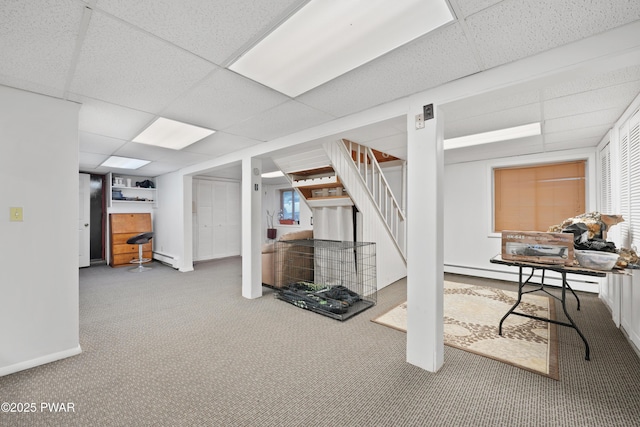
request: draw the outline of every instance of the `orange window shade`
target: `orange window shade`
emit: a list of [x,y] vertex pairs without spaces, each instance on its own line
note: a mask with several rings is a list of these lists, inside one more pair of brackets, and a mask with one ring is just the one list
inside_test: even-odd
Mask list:
[[585,212],[585,161],[576,161],[561,163],[513,168],[500,168],[494,169],[494,231],[499,232],[503,230],[546,231],[550,226],[561,223],[565,219]]

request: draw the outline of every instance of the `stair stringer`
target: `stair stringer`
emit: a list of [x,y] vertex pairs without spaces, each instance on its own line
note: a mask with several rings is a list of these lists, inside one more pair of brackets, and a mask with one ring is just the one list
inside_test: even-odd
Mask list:
[[344,144],[340,141],[323,143],[323,147],[329,158],[333,167],[348,193],[361,214],[361,223],[359,227],[361,231],[361,240],[365,242],[376,242],[377,288],[381,289],[398,280],[406,277],[406,261],[388,229],[359,174],[351,158],[344,148]]

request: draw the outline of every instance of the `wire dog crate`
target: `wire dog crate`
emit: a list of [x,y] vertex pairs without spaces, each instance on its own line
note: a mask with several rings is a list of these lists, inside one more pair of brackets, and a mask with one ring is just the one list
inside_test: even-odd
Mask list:
[[316,239],[276,241],[275,254],[275,275],[281,278],[282,286],[277,289],[275,294],[277,298],[303,308],[343,321],[375,305],[377,301],[376,256],[375,243],[338,241]]

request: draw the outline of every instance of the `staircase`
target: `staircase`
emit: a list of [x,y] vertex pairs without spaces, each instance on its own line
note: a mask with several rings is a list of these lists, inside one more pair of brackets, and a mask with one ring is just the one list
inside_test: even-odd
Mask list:
[[[339,140],[325,143],[320,148],[274,158],[274,162],[285,174],[307,204],[313,211],[315,238],[334,240],[350,240],[352,222],[352,205],[358,208],[358,238],[365,242],[375,242],[377,262],[377,290],[382,288],[406,276],[406,220],[403,207],[396,199],[379,163],[391,160],[404,164],[401,160],[348,140]],[[396,189],[397,194],[401,193],[404,201],[404,173],[401,182],[402,190]]]
[[[386,230],[406,266],[406,219],[403,207],[398,203],[380,165],[380,160],[400,160],[349,140],[344,140],[325,143],[323,146],[337,175],[340,179],[357,206],[371,204]],[[365,210],[361,207],[361,211]]]

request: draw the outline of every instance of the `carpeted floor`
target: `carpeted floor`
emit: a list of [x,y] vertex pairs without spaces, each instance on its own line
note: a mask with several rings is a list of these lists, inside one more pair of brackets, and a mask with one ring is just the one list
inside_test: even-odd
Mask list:
[[275,300],[267,287],[263,298],[248,300],[241,297],[241,263],[237,258],[198,264],[194,273],[180,273],[156,264],[154,270],[138,275],[103,266],[80,270],[80,337],[83,353],[77,356],[0,378],[0,402],[73,402],[75,413],[0,414],[0,426],[379,426],[604,426],[640,426],[640,360],[596,296],[582,295],[583,310],[572,313],[592,345],[592,361],[585,362],[582,343],[573,330],[559,327],[560,357],[560,382],[446,346],[444,368],[434,374],[405,363],[405,334],[375,324],[369,320],[407,299],[404,280],[380,291],[377,306],[343,323]]

